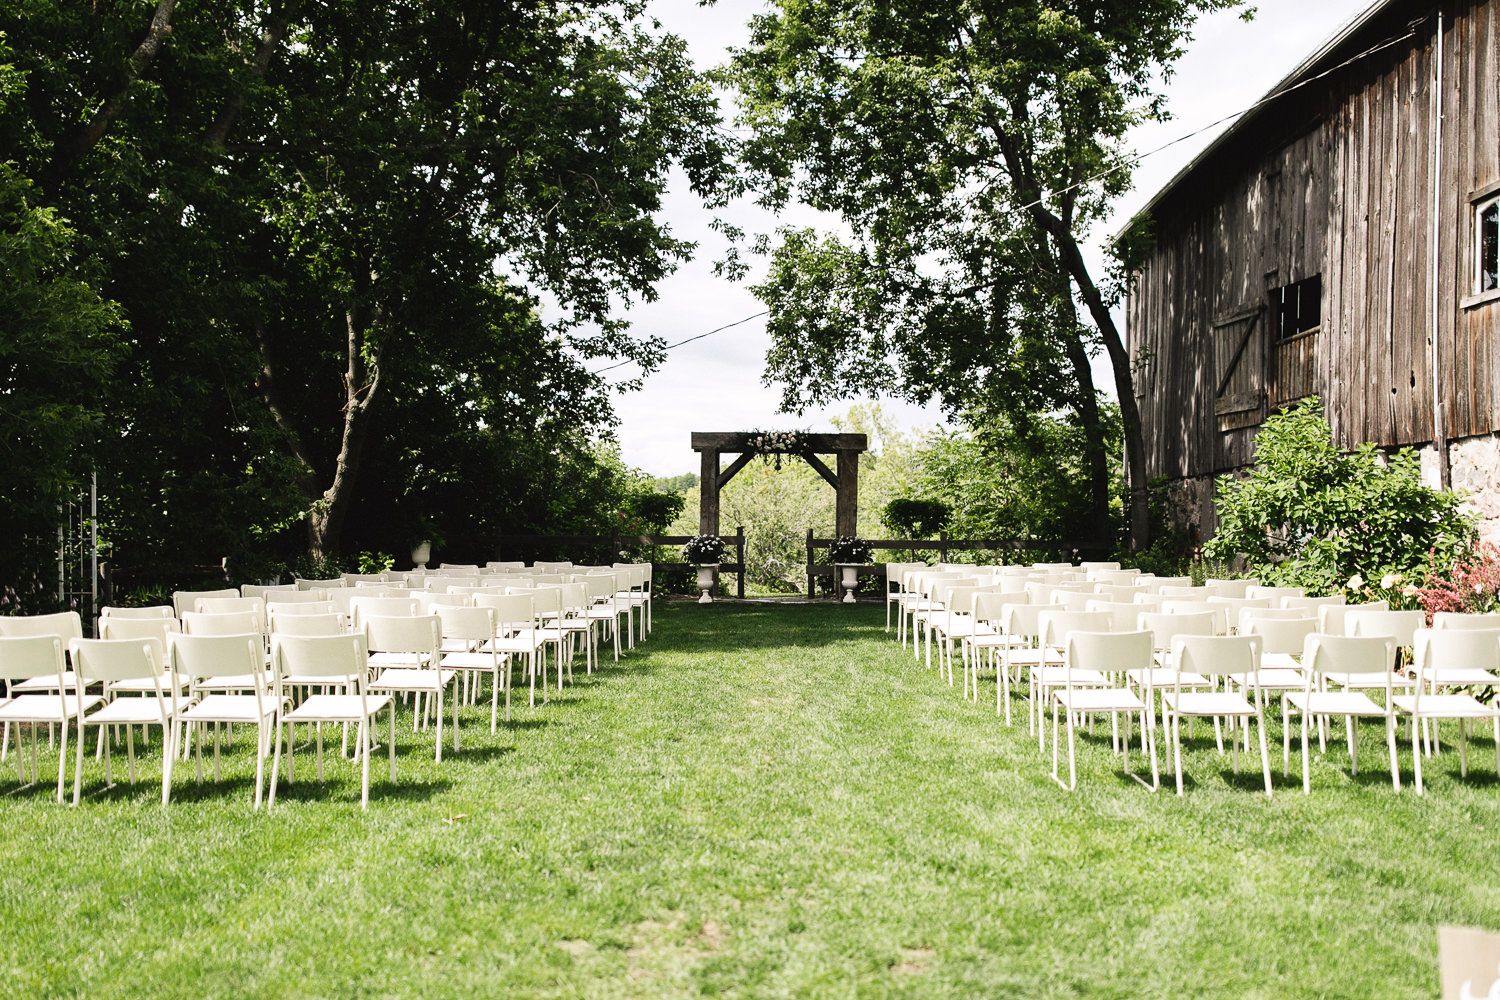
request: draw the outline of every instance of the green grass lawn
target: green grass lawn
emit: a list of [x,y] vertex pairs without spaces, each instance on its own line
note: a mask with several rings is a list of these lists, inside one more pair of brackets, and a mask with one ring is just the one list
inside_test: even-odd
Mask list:
[[1188,794],[1152,793],[1121,774],[1104,738],[1082,740],[1078,792],[1060,789],[1023,722],[1007,730],[988,699],[972,705],[883,634],[880,605],[784,605],[660,603],[653,637],[622,662],[574,685],[489,735],[487,706],[464,710],[463,749],[434,765],[431,734],[398,727],[398,785],[386,783],[382,750],[372,771],[371,809],[360,814],[356,769],[333,756],[327,784],[315,784],[309,755],[272,811],[250,811],[249,734],[237,740],[225,781],[196,786],[191,766],[179,771],[170,809],[159,806],[159,754],[148,753],[141,784],[105,791],[97,764],[82,808],[57,807],[48,786],[17,790],[13,765],[0,768],[0,993],[6,996],[917,997],[1436,997],[1436,928],[1441,922],[1500,928],[1500,791],[1488,738],[1477,742],[1464,781],[1454,751],[1432,764],[1427,798],[1391,791],[1380,728],[1366,727],[1358,779],[1349,777],[1342,744],[1315,763],[1313,795],[1280,776],[1279,723],[1271,727],[1277,796],[1265,799],[1253,755],[1235,778],[1203,725],[1186,760]]

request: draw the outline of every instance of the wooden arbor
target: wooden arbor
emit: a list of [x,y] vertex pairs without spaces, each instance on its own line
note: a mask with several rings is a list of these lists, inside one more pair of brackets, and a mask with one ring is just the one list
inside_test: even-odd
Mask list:
[[[694,432],[691,436],[692,448],[701,455],[700,496],[700,535],[718,535],[720,531],[720,490],[754,458],[763,454],[786,454],[800,457],[816,470],[836,491],[835,535],[856,535],[859,456],[869,445],[865,434],[795,434],[795,447],[768,450],[758,449],[751,443],[752,434],[741,432]],[[724,452],[738,455],[727,468],[720,470],[720,456]],[[830,454],[837,456],[834,472],[818,456]]]

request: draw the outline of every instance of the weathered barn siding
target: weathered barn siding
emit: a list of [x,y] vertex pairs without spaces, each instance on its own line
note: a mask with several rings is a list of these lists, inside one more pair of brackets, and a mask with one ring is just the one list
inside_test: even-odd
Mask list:
[[[1276,407],[1314,392],[1325,400],[1337,442],[1347,448],[1366,440],[1390,447],[1432,442],[1431,301],[1432,153],[1436,19],[1425,4],[1389,2],[1372,9],[1354,31],[1299,72],[1305,80],[1409,31],[1412,36],[1303,86],[1248,117],[1152,202],[1157,247],[1139,270],[1126,310],[1151,475],[1192,480],[1242,467],[1252,461],[1254,428]],[[1439,389],[1447,439],[1493,433],[1500,424],[1500,302],[1468,302],[1473,264],[1472,198],[1500,180],[1500,62],[1496,53],[1497,0],[1444,5],[1442,150],[1439,201]],[[1276,342],[1273,289],[1321,274],[1321,324],[1317,331]]]

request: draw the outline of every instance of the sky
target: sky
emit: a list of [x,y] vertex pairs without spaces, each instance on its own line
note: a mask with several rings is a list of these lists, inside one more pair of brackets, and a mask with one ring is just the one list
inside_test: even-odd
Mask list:
[[[1368,0],[1259,0],[1255,18],[1247,23],[1232,11],[1201,18],[1166,90],[1173,119],[1138,128],[1127,141],[1137,155],[1171,143],[1167,149],[1149,154],[1137,167],[1133,191],[1117,203],[1115,216],[1094,235],[1108,237],[1231,123],[1183,138],[1255,102],[1368,5]],[[832,431],[831,418],[845,414],[855,399],[797,414],[779,414],[780,388],[763,384],[764,357],[771,344],[761,317],[667,352],[665,360],[637,392],[615,392],[613,401],[621,422],[615,431],[625,463],[662,478],[698,470],[689,441],[691,432],[762,429]],[[749,279],[736,283],[714,276],[712,263],[721,257],[724,243],[708,224],[719,213],[754,235],[784,225],[830,225],[809,209],[791,209],[776,217],[745,202],[717,212],[706,210],[680,183],[664,199],[664,216],[678,236],[700,243],[697,256],[660,284],[658,301],[636,305],[626,314],[638,336],[658,335],[671,344],[750,317],[765,308],[748,290],[762,272],[755,258]],[[694,59],[703,69],[723,61],[727,47],[745,44],[749,16],[762,5],[756,0],[720,0],[714,7],[699,7],[697,0],[651,0],[650,12],[665,29],[686,39]],[[880,400],[882,409],[904,428],[923,430],[943,423],[937,406],[920,407],[897,400]],[[636,376],[634,366],[608,372],[606,379]],[[1112,381],[1101,371],[1101,386]]]

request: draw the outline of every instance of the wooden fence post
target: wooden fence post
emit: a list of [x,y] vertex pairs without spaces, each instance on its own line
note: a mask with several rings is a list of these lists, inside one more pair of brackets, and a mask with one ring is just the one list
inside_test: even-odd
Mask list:
[[736,538],[737,560],[739,565],[737,587],[737,596],[740,600],[745,598],[746,554],[745,530],[742,525],[737,527]]
[[806,539],[806,558],[807,592],[809,598],[814,597],[814,577],[813,572],[814,558],[813,529],[808,528]]

